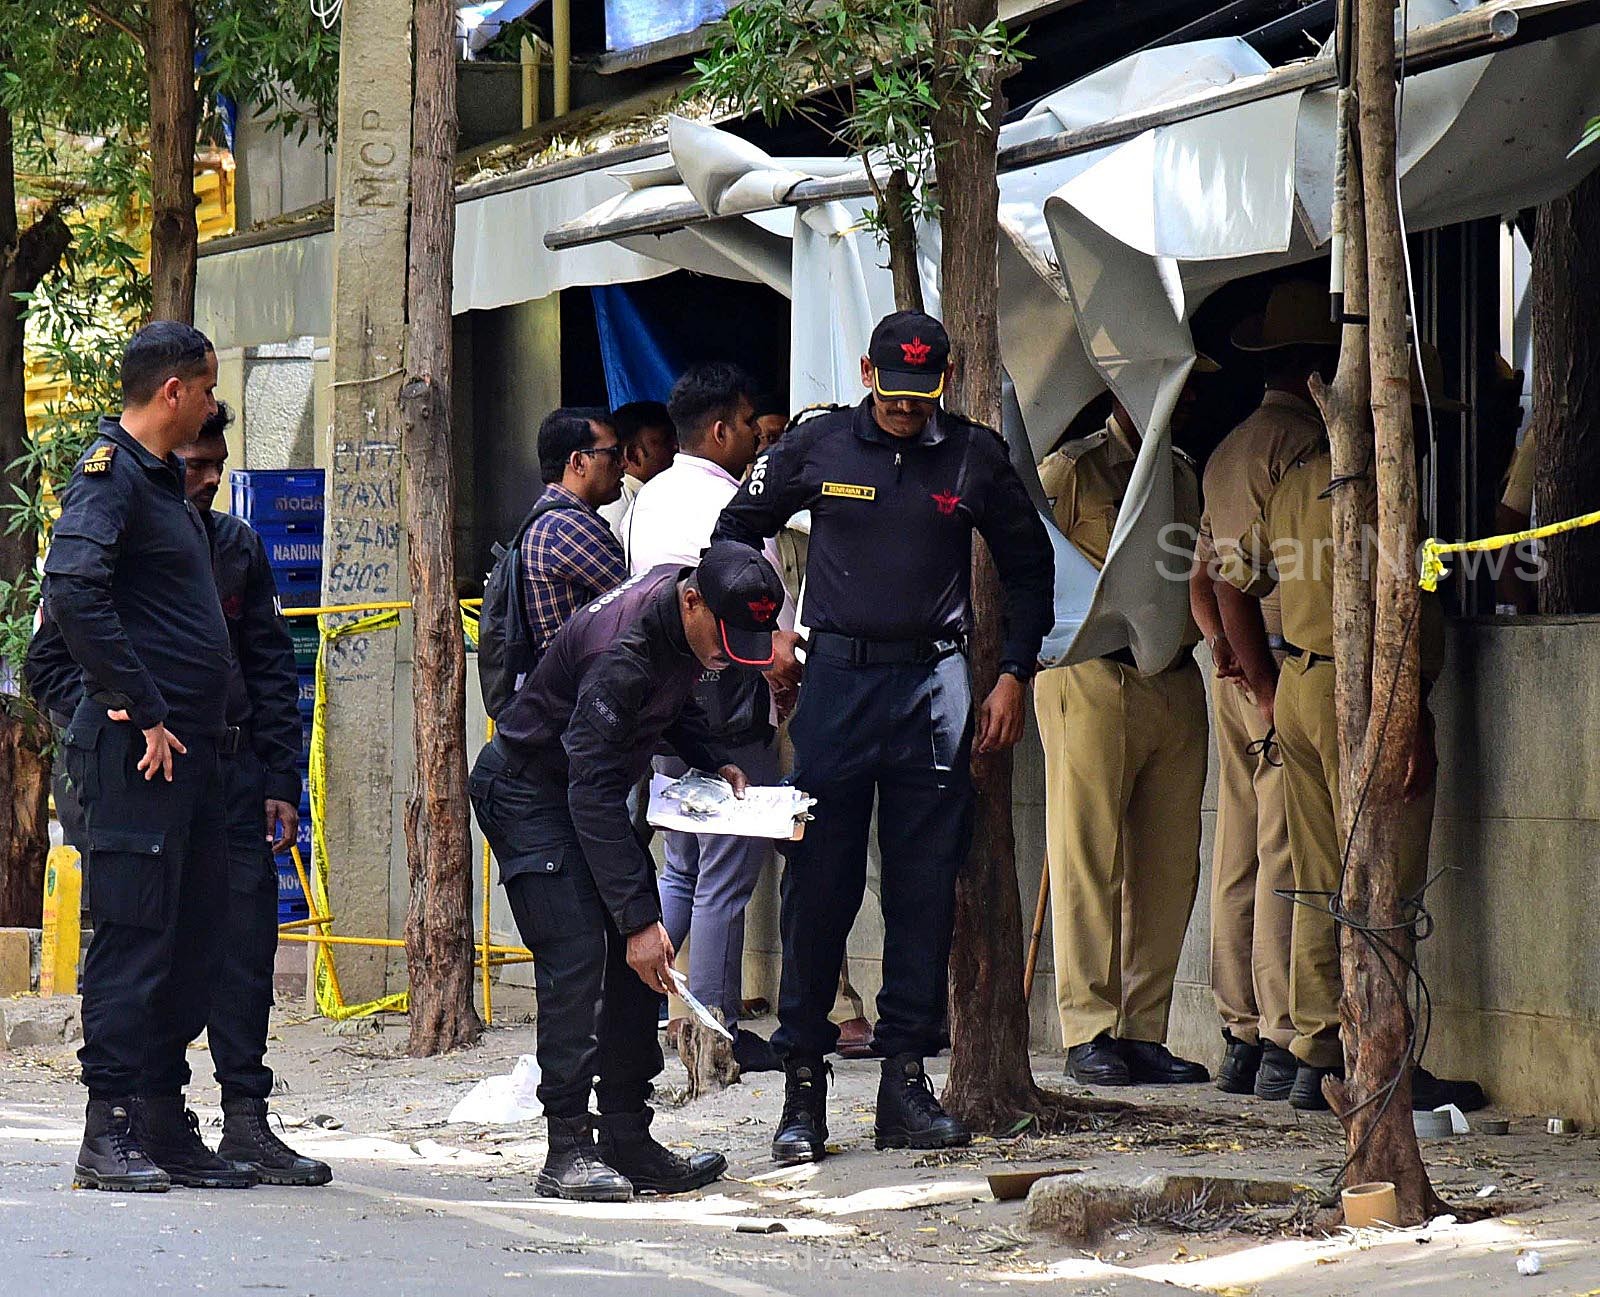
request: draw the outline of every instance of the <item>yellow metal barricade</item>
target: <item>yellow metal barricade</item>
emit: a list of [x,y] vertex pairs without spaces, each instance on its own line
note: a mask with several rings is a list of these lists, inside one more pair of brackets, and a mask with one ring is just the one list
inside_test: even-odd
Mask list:
[[[402,992],[352,1006],[345,1001],[338,978],[335,948],[342,945],[375,948],[404,949],[403,939],[338,935],[332,931],[336,916],[331,912],[328,893],[329,856],[324,830],[327,747],[325,712],[327,700],[326,657],[329,643],[345,636],[398,627],[400,613],[411,608],[410,602],[394,602],[284,609],[285,617],[317,616],[320,633],[317,660],[309,775],[314,853],[309,872],[296,847],[290,850],[310,911],[308,918],[279,924],[280,940],[310,943],[317,947],[314,972],[315,1000],[319,1012],[338,1021],[385,1012],[406,1012],[409,994]],[[492,944],[490,929],[490,889],[492,885],[492,854],[486,842],[482,857],[481,933],[473,948],[480,967],[486,1022],[493,1022],[491,975],[494,968],[533,960],[525,947]],[[463,629],[476,642],[480,599],[462,602]],[[359,613],[367,615],[330,627],[324,618]],[[494,734],[492,720],[485,738]]]

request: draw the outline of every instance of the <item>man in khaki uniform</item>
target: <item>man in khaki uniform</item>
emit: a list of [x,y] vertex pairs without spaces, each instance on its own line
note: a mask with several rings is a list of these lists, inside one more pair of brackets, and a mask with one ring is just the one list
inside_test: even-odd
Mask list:
[[[1174,976],[1198,883],[1200,812],[1208,756],[1204,688],[1191,651],[1200,634],[1191,621],[1176,661],[1153,675],[1140,674],[1129,651],[1042,672],[1035,679],[1035,703],[1046,763],[1048,859],[1058,1002],[1069,1075],[1083,1083],[1102,1085],[1193,1083],[1210,1079],[1203,1066],[1176,1058],[1164,1047]],[[1095,566],[1103,566],[1140,444],[1133,422],[1119,404],[1104,431],[1070,443],[1044,460],[1039,473],[1060,530]],[[1199,488],[1191,461],[1173,452],[1177,520],[1192,537],[1200,518]]]
[[[1325,446],[1303,458],[1285,474],[1233,555],[1223,558],[1222,576],[1245,592],[1260,598],[1276,590],[1281,599],[1282,629],[1288,652],[1276,690],[1274,718],[1282,753],[1286,814],[1296,890],[1291,948],[1290,995],[1294,1035],[1290,1048],[1300,1064],[1288,1100],[1301,1110],[1326,1110],[1322,1078],[1344,1072],[1338,1009],[1341,981],[1337,927],[1325,909],[1324,895],[1338,892],[1342,870],[1341,796],[1333,655],[1333,540],[1330,456]],[[1424,596],[1419,622],[1423,704],[1406,780],[1399,883],[1403,897],[1415,894],[1425,883],[1436,784],[1433,724],[1425,699],[1443,664],[1443,618],[1437,599]],[[1472,1082],[1442,1082],[1418,1066],[1413,1075],[1413,1104],[1422,1108],[1453,1101],[1466,1110],[1483,1105],[1482,1091]],[[1429,392],[1442,394],[1442,369],[1429,375]],[[1463,408],[1436,395],[1434,411]],[[1351,482],[1344,489],[1371,491],[1371,482]]]
[[[1219,774],[1211,885],[1211,983],[1223,1029],[1225,1053],[1216,1084],[1224,1092],[1286,1100],[1298,1066],[1288,1047],[1294,1036],[1289,994],[1289,956],[1294,903],[1281,894],[1295,887],[1282,788],[1282,759],[1268,738],[1277,672],[1285,652],[1277,591],[1256,602],[1217,579],[1219,555],[1233,554],[1286,471],[1324,441],[1323,423],[1307,389],[1312,372],[1331,376],[1337,357],[1337,327],[1329,322],[1325,287],[1293,281],[1276,286],[1263,315],[1244,321],[1232,338],[1237,348],[1264,353],[1266,390],[1259,408],[1229,434],[1209,457],[1204,474],[1205,505],[1191,586],[1191,610],[1211,650],[1214,667],[1212,694]],[[1253,632],[1228,635],[1226,623],[1254,617]]]

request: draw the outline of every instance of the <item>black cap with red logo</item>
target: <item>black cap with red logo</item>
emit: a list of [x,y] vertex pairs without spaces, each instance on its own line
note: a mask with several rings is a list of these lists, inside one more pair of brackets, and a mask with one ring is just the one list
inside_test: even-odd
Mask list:
[[773,663],[772,635],[786,593],[778,574],[761,554],[745,545],[730,541],[717,541],[701,554],[696,581],[705,602],[717,619],[723,648],[732,662],[764,669]]
[[873,368],[873,387],[878,396],[937,400],[943,392],[950,350],[949,337],[940,321],[922,312],[900,311],[884,317],[873,330],[868,349],[868,359]]

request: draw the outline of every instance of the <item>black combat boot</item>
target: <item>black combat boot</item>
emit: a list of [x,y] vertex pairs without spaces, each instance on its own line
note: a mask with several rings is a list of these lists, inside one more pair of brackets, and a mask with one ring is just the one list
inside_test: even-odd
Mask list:
[[1237,1039],[1228,1031],[1224,1029],[1225,1051],[1223,1062],[1217,1073],[1216,1086],[1221,1092],[1238,1095],[1247,1095],[1253,1093],[1263,1054],[1262,1043],[1248,1043]]
[[874,1133],[876,1148],[942,1149],[967,1145],[972,1135],[961,1121],[945,1112],[935,1095],[921,1058],[910,1054],[901,1054],[883,1061],[879,1086]]
[[825,1156],[828,1133],[826,1122],[826,1102],[827,1078],[832,1069],[820,1057],[786,1059],[784,1065],[786,1081],[784,1103],[778,1130],[772,1142],[771,1151],[774,1160],[783,1165],[820,1161]]
[[131,1100],[90,1100],[87,1105],[84,1136],[74,1169],[73,1188],[137,1192],[166,1192],[172,1187],[169,1175],[150,1160],[133,1132],[130,1112]]
[[545,1165],[536,1179],[536,1192],[541,1196],[580,1201],[605,1202],[626,1202],[632,1199],[635,1190],[628,1179],[601,1159],[595,1144],[590,1116],[586,1113],[574,1118],[548,1117],[548,1153]]
[[638,1112],[601,1114],[598,1121],[597,1146],[600,1159],[631,1182],[636,1193],[670,1195],[698,1189],[720,1178],[727,1166],[725,1155],[712,1151],[694,1151],[686,1159],[673,1153],[651,1137],[649,1130],[654,1112],[647,1107]]
[[1323,1092],[1322,1083],[1327,1076],[1343,1077],[1343,1068],[1319,1068],[1300,1063],[1288,1099],[1290,1106],[1299,1111],[1329,1111],[1330,1105]]
[[186,1109],[181,1095],[166,1096],[141,1096],[135,1100],[133,1109],[134,1131],[149,1158],[167,1174],[174,1185],[197,1188],[224,1189],[249,1189],[259,1183],[255,1168],[227,1161],[213,1153],[200,1136],[198,1116]]
[[1289,1098],[1298,1072],[1299,1064],[1297,1059],[1288,1049],[1270,1042],[1264,1042],[1261,1059],[1254,1082],[1254,1093],[1257,1098],[1269,1101],[1283,1101]]
[[316,1186],[328,1184],[332,1178],[331,1168],[326,1163],[298,1154],[270,1129],[267,1101],[257,1098],[239,1097],[223,1099],[224,1126],[216,1156],[227,1161],[252,1167],[261,1183],[290,1186]]

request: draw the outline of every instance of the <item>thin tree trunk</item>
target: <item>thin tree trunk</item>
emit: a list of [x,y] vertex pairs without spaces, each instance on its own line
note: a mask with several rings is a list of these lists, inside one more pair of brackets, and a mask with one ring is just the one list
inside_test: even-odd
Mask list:
[[482,1029],[473,1005],[472,871],[466,787],[464,645],[454,585],[453,473],[451,449],[451,252],[454,238],[453,171],[458,131],[454,47],[454,9],[449,0],[417,0],[414,8],[415,76],[412,140],[412,201],[407,287],[408,317],[407,380],[399,396],[405,420],[402,481],[415,624],[413,698],[416,786],[408,799],[405,817],[410,895],[405,935],[410,989],[410,1054],[423,1057],[474,1042]]
[[194,190],[194,155],[198,126],[194,63],[195,47],[195,18],[192,0],[151,0],[147,48],[150,119],[150,166],[152,213],[151,245],[152,318],[192,322],[194,313],[198,234]]
[[909,213],[910,183],[905,171],[897,168],[884,184],[880,213],[886,234],[896,307],[900,310],[924,311],[924,301],[918,263],[915,222]]
[[[1348,862],[1340,899],[1345,914],[1382,934],[1382,942],[1341,925],[1342,1018],[1347,1080],[1328,1084],[1329,1097],[1345,1126],[1350,1155],[1349,1182],[1388,1180],[1396,1184],[1399,1223],[1420,1223],[1440,1207],[1420,1157],[1410,1113],[1412,1020],[1406,997],[1411,938],[1402,928],[1399,863],[1404,781],[1420,710],[1419,601],[1416,566],[1417,481],[1410,399],[1403,231],[1397,197],[1394,9],[1390,0],[1360,0],[1356,13],[1355,78],[1365,242],[1369,357],[1377,497],[1377,547],[1367,719],[1358,757],[1342,762],[1342,826]],[[1336,645],[1337,668],[1346,679],[1340,707],[1354,730],[1364,677],[1358,618]],[[1346,573],[1341,592],[1348,598],[1360,593],[1360,580]],[[1347,567],[1354,554],[1340,547],[1335,560]],[[1360,503],[1343,502],[1346,515]]]
[[[1600,172],[1595,172],[1569,193],[1541,207],[1537,216],[1531,280],[1534,371],[1533,422],[1528,435],[1537,437],[1536,497],[1541,522],[1552,522],[1595,510],[1600,503],[1600,296],[1594,289],[1600,281]],[[1549,538],[1543,542],[1546,570],[1538,586],[1539,610],[1547,614],[1589,614],[1600,612],[1600,532],[1592,527]]]
[[[24,231],[19,229],[15,184],[13,136],[9,114],[0,106],[0,469],[30,499],[36,482],[11,467],[25,451],[27,443],[23,304],[16,294],[31,292],[67,251],[72,235],[57,209],[52,206]],[[48,851],[49,728],[24,698],[13,697],[0,710],[0,890],[0,926],[36,926],[40,920],[45,859]],[[10,531],[0,526],[0,581],[11,591],[0,616],[21,618],[31,612],[31,576],[37,557],[38,535],[32,526]],[[15,680],[21,663],[6,663]]]
[[[971,855],[959,878],[950,977],[951,1064],[944,1102],[974,1129],[1003,1131],[1025,1115],[1043,1115],[1049,1100],[1034,1083],[1029,1056],[1029,1017],[1022,993],[1024,938],[1012,816],[1012,756],[1008,751],[974,763],[978,798]],[[945,399],[953,410],[995,428],[1001,421],[1001,381],[998,333],[998,192],[996,168],[1000,98],[998,76],[990,69],[992,104],[986,119],[969,119],[956,110],[935,114],[933,129],[942,229],[941,310],[950,335],[957,369]],[[998,575],[981,541],[974,549],[972,668],[973,699],[983,699],[995,684],[1002,642],[1003,610]],[[938,0],[934,7],[934,48],[946,48],[944,33],[963,27],[988,25],[997,17],[995,0]]]

